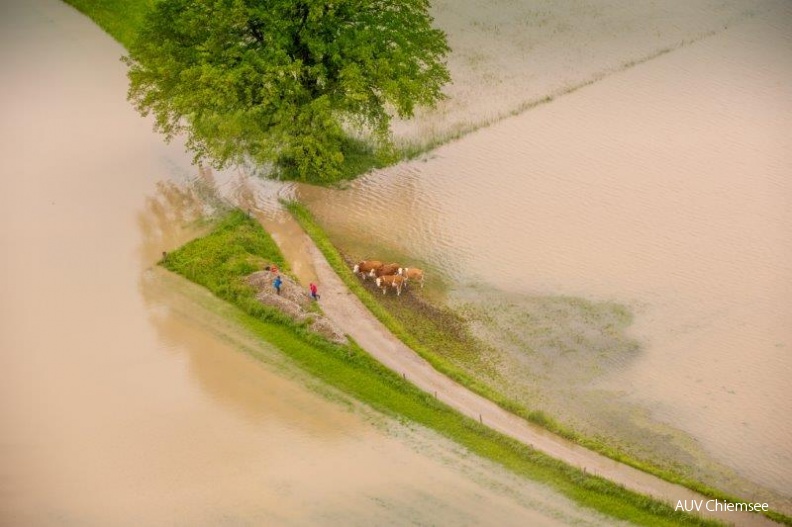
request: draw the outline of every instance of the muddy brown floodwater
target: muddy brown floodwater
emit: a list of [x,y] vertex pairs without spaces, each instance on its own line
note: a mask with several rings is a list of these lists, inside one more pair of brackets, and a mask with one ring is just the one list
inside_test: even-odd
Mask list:
[[178,144],[166,147],[124,100],[126,85],[120,47],[82,16],[58,1],[3,2],[0,20],[0,147],[3,163],[0,202],[0,525],[330,525],[479,524],[516,525],[613,524],[540,486],[521,480],[425,431],[396,424],[302,376],[280,354],[228,322],[227,308],[202,290],[154,266],[162,250],[171,249],[197,232],[187,227],[204,207],[182,183],[196,173]]
[[[502,305],[512,318],[537,306],[540,299],[584,298],[590,311],[601,305],[625,307],[635,317],[625,336],[638,344],[629,355],[596,371],[568,390],[543,392],[545,407],[568,412],[564,417],[592,433],[608,435],[650,453],[674,447],[675,462],[702,470],[694,475],[730,491],[768,497],[780,509],[792,511],[792,412],[789,380],[792,376],[792,134],[792,6],[787,2],[762,2],[749,16],[726,29],[609,76],[589,86],[433,151],[427,158],[378,171],[341,192],[302,186],[298,192],[342,247],[358,257],[375,256],[383,247],[443,273],[452,285],[451,300],[498,317],[494,306]],[[521,366],[532,372],[528,350],[537,339],[520,333],[504,358],[517,384]],[[566,328],[568,315],[559,308],[545,329]],[[726,469],[710,473],[711,463]]]

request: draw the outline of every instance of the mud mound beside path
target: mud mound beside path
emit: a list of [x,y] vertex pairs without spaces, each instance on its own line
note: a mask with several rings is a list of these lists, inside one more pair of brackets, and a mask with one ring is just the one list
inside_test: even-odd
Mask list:
[[276,295],[275,290],[272,284],[276,274],[270,271],[260,271],[250,275],[246,278],[246,282],[253,287],[260,293],[270,293],[274,296],[287,300],[296,304],[302,309],[307,309],[312,301],[307,290],[304,288],[292,278],[284,274],[280,274],[282,280],[281,291],[281,295]]
[[332,322],[320,313],[309,311],[312,302],[309,293],[298,283],[289,276],[281,274],[282,283],[280,296],[276,293],[272,283],[276,274],[269,271],[261,271],[252,274],[247,277],[245,281],[257,291],[256,299],[263,304],[275,307],[297,322],[307,322],[310,330],[321,335],[331,341],[340,344],[347,344],[348,340],[343,332]]

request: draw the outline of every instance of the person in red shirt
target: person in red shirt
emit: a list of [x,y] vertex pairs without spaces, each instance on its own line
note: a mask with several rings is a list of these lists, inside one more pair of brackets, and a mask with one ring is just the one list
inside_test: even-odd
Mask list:
[[318,300],[319,298],[317,285],[313,283],[310,283],[310,290],[311,296],[314,300]]

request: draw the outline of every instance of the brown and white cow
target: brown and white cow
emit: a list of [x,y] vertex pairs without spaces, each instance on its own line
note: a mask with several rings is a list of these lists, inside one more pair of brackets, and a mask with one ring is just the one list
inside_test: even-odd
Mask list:
[[398,270],[400,269],[400,265],[397,263],[392,263],[384,265],[377,269],[372,269],[369,274],[372,277],[379,277],[389,275],[394,275],[398,274]]
[[398,275],[405,277],[405,281],[410,281],[419,282],[422,289],[424,285],[424,273],[422,269],[416,268],[399,268]]
[[382,261],[370,260],[365,260],[360,262],[353,267],[353,273],[358,274],[365,280],[367,275],[371,272],[382,267],[383,263]]
[[392,286],[397,292],[397,296],[399,296],[405,281],[404,277],[397,274],[392,275],[387,275],[376,278],[376,286],[382,289],[383,294],[386,294],[387,288]]

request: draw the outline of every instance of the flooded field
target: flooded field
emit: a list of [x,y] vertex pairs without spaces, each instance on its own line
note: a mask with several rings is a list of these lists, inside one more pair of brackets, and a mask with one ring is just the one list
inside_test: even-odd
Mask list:
[[502,117],[622,71],[637,63],[690,44],[708,36],[722,31],[762,12],[766,3],[761,0],[702,0],[694,2],[671,0],[660,2],[649,0],[574,0],[565,2],[502,0],[483,2],[468,0],[438,0],[431,3],[436,25],[446,31],[452,52],[447,59],[453,81],[445,90],[449,97],[434,110],[420,112],[416,119],[395,124],[395,135],[399,141],[421,145],[438,141],[487,124]]
[[[513,380],[507,388],[592,435],[604,436],[637,455],[688,466],[692,475],[736,493],[768,497],[779,508],[792,511],[791,391],[787,381],[792,374],[792,208],[790,202],[792,99],[788,86],[792,84],[792,7],[786,2],[762,2],[746,17],[721,30],[433,151],[428,159],[406,163],[372,174],[342,192],[301,186],[298,192],[346,252],[357,257],[406,255],[452,285],[447,300],[471,319],[475,330],[501,348],[500,369]],[[711,21],[703,11],[697,15],[705,33]]]
[[396,424],[302,376],[277,352],[228,322],[226,305],[154,265],[162,251],[171,249],[202,230],[193,221],[205,207],[182,183],[196,174],[180,145],[166,146],[124,100],[126,85],[120,47],[80,15],[58,1],[36,0],[29,2],[1,1],[0,32],[0,144],[5,172],[0,184],[0,438],[0,526],[99,525],[393,525],[416,524],[477,525],[612,525],[612,521],[580,509],[542,487],[514,477],[426,431]]

